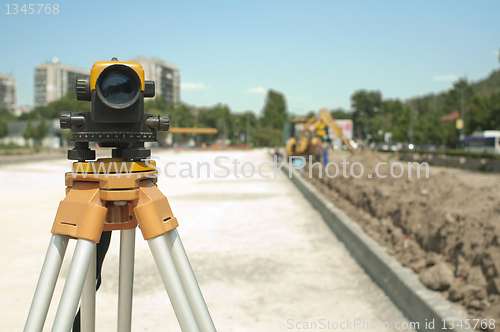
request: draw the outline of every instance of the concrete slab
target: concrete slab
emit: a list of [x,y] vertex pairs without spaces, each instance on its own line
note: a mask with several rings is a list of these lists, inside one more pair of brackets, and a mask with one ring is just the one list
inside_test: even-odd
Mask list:
[[[327,324],[342,323],[345,329],[362,330],[364,325],[353,326],[355,319],[377,325],[373,330],[403,330],[408,321],[356,262],[324,222],[321,216],[309,203],[289,179],[273,177],[273,169],[270,164],[262,166],[262,173],[271,177],[262,179],[258,174],[245,179],[240,172],[243,163],[248,176],[252,164],[256,169],[262,162],[272,162],[266,150],[246,151],[167,151],[159,153],[160,188],[169,199],[172,208],[180,223],[179,231],[218,331],[251,331],[328,330]],[[11,164],[0,166],[0,199],[2,206],[0,240],[0,318],[2,329],[7,331],[22,330],[29,308],[50,236],[50,228],[60,200],[64,198],[63,172],[70,170],[68,162],[62,159],[15,166]],[[147,245],[138,231],[136,246],[136,263],[133,314],[133,331],[180,331],[169,301]],[[110,331],[115,329],[116,320],[119,234],[115,232],[103,269],[103,284],[97,295],[97,331]],[[50,329],[75,242],[71,240],[45,329]],[[180,178],[179,172],[188,167],[184,162],[193,165],[195,178]],[[204,171],[197,177],[196,162],[207,162],[210,166],[210,178]],[[225,170],[217,167],[214,161],[217,156],[225,156],[220,165],[231,168],[227,178],[213,178],[225,175]],[[163,170],[167,161],[170,175],[177,174],[177,178],[168,178]],[[232,163],[235,159],[240,163],[235,170]]]

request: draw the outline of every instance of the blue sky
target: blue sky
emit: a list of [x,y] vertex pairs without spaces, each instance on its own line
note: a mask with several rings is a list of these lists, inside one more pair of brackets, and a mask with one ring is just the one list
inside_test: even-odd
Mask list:
[[350,95],[358,89],[380,90],[385,98],[406,98],[447,89],[457,77],[465,77],[472,81],[485,77],[499,66],[497,51],[500,47],[500,1],[290,1],[107,1],[58,1],[59,14],[6,14],[8,3],[13,13],[13,3],[3,1],[0,17],[0,71],[14,74],[17,80],[19,104],[33,104],[33,72],[36,65],[58,56],[61,63],[90,69],[94,62],[110,59],[115,56],[121,61],[137,56],[154,56],[178,65],[181,73],[181,100],[194,105],[210,106],[218,103],[227,104],[235,113],[250,110],[259,113],[263,106],[267,89],[271,88],[284,93],[290,111],[299,114],[322,108],[350,107]]

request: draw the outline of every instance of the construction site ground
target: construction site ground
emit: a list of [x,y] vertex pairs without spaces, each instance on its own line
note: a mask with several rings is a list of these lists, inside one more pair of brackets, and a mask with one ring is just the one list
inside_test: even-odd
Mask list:
[[[421,168],[420,178],[417,177],[415,164],[411,169],[412,178],[408,178],[408,162],[401,162],[405,173],[400,176],[400,165],[394,165],[393,170],[396,177],[391,176],[389,166],[398,161],[397,154],[385,153],[374,154],[369,148],[352,155],[344,151],[330,151],[328,161],[338,164],[341,172],[334,178],[329,178],[323,173],[320,179],[318,166],[314,166],[309,177],[309,163],[302,174],[323,194],[361,226],[368,234],[382,245],[404,265],[415,271],[429,288],[441,292],[443,296],[453,302],[463,305],[471,319],[494,319],[497,324],[500,320],[500,179],[498,174],[474,172],[442,167],[429,167],[429,179],[425,175],[425,168]],[[355,179],[349,172],[350,167],[356,161],[364,166],[364,175]],[[379,178],[374,171],[378,162],[387,162],[387,166],[383,164],[378,169],[380,175],[388,175],[387,178]],[[349,178],[344,178],[341,161],[345,160],[350,163],[346,167]],[[360,166],[353,167],[355,177],[360,174]],[[333,163],[328,174],[335,174]]]
[[[152,151],[161,158],[158,163],[160,170],[159,187],[169,199],[172,209],[180,224],[179,232],[218,331],[285,331],[305,329],[305,324],[317,322],[317,329],[309,327],[310,331],[321,330],[319,322],[349,323],[350,329],[361,331],[361,326],[352,326],[354,319],[387,324],[394,330],[407,320],[357,263],[319,215],[288,178],[274,178],[272,165],[268,164],[261,167],[265,179],[257,174],[245,179],[241,173],[241,165],[246,162],[258,167],[262,162],[271,162],[267,149],[240,151]],[[2,203],[0,242],[0,320],[3,331],[22,331],[49,241],[51,226],[60,200],[64,198],[64,173],[69,171],[71,165],[65,158],[0,165],[0,199]],[[181,331],[148,247],[138,230],[136,244],[136,258],[132,331]],[[110,249],[104,262],[102,285],[97,294],[97,331],[116,331],[119,233],[114,232]],[[49,332],[68,269],[75,242],[70,242],[45,328]],[[212,166],[209,178],[204,167],[199,177],[195,169],[193,178],[180,178],[179,171],[187,167],[183,161],[194,166],[205,161]],[[227,178],[214,178],[215,173],[223,177],[226,171],[214,168],[214,159],[219,156],[226,157],[219,162],[231,170]],[[168,169],[170,175],[177,174],[177,178],[168,178],[163,170],[167,162],[173,162]],[[377,325],[375,331],[387,330],[386,326]],[[234,172],[233,159],[240,163]],[[246,164],[247,175],[251,166]]]

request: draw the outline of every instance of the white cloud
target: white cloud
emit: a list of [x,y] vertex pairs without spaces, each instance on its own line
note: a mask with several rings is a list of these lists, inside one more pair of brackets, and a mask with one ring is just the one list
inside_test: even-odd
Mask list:
[[439,81],[441,82],[446,81],[444,82],[452,81],[456,81],[458,78],[459,77],[453,74],[448,74],[446,75],[437,75],[433,76],[433,80],[435,81]]
[[188,90],[198,90],[205,89],[205,85],[202,83],[181,83],[181,89]]
[[267,90],[264,88],[259,86],[259,87],[250,88],[246,90],[246,93],[257,94],[261,94],[266,92]]

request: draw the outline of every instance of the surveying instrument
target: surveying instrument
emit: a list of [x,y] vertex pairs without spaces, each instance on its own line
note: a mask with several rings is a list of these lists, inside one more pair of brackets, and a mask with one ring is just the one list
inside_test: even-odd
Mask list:
[[[109,246],[111,231],[120,230],[119,286],[117,322],[118,332],[131,332],[131,322],[135,244],[135,230],[138,225],[149,246],[181,328],[183,332],[199,331],[203,332],[216,331],[213,323],[176,228],[178,223],[172,212],[167,199],[156,186],[158,174],[153,161],[149,160],[151,151],[144,147],[144,143],[157,141],[158,131],[169,131],[169,116],[144,113],[144,98],[155,96],[155,83],[144,79],[144,70],[138,62],[120,62],[115,57],[111,61],[95,62],[89,75],[77,75],[76,80],[76,100],[91,101],[91,112],[61,112],[60,124],[62,129],[71,129],[71,141],[75,142],[74,148],[68,151],[68,159],[74,160],[73,171],[65,174],[66,196],[60,203],[52,229],[52,235],[25,326],[24,332],[42,332],[69,239],[76,239],[77,242],[52,328],[52,332],[69,332],[73,326],[73,331],[95,332],[96,290],[100,284],[100,272],[104,256]],[[96,160],[96,151],[89,148],[89,142],[95,142],[101,147],[112,147],[112,158]],[[80,301],[80,312],[76,313]]]

